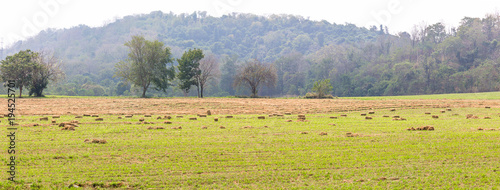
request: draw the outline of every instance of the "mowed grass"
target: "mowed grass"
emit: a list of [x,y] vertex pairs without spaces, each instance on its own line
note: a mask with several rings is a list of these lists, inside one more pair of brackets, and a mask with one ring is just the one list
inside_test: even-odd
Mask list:
[[417,99],[426,100],[445,99],[466,100],[496,100],[500,99],[500,92],[483,92],[481,93],[465,93],[443,94],[421,95],[392,96],[381,96],[359,97],[340,97],[340,99],[347,99],[368,100],[413,100]]
[[[257,119],[258,115],[236,115],[232,118],[224,118],[225,115],[216,115],[189,120],[189,114],[180,119],[172,115],[172,124],[165,124],[154,115],[145,120],[156,124],[135,124],[142,115],[137,115],[132,118],[117,119],[118,115],[99,115],[105,120],[100,122],[91,117],[75,119],[73,115],[64,115],[55,120],[62,123],[77,119],[81,124],[73,131],[63,131],[56,125],[48,125],[51,121],[39,121],[40,116],[27,116],[19,118],[21,125],[35,123],[43,125],[32,127],[20,127],[17,132],[17,184],[1,180],[0,189],[29,188],[56,189],[65,188],[74,184],[88,188],[113,188],[146,189],[150,188],[187,189],[231,189],[235,188],[266,189],[418,189],[500,188],[500,118],[498,109],[472,108],[454,108],[442,114],[439,109],[378,110],[370,110],[376,113],[367,115],[374,118],[369,121],[359,114],[369,112],[363,111],[323,114],[307,114],[305,122],[297,122],[297,114]],[[406,131],[411,127],[415,128],[427,125],[435,126],[435,131]],[[85,139],[106,139],[108,144],[83,143]],[[3,151],[0,158],[6,167],[8,156],[7,151]],[[396,115],[406,118],[406,121],[393,121],[391,117]],[[4,136],[0,142],[4,147],[8,147],[8,139]],[[148,130],[148,126],[162,126],[166,129]],[[478,127],[498,129],[495,131],[478,131]],[[480,119],[466,119],[467,114],[477,115]],[[2,133],[7,134],[5,127],[6,119],[2,119]],[[358,137],[345,137],[347,132],[356,133]],[[2,172],[2,178],[7,180],[7,172]],[[432,119],[431,115],[438,115],[439,119]],[[487,115],[493,119],[481,119]],[[328,135],[318,135],[324,131]],[[215,117],[219,118],[218,122],[213,121]],[[183,129],[170,129],[179,126]],[[347,117],[339,116],[347,113]],[[392,116],[387,119],[383,115]]]

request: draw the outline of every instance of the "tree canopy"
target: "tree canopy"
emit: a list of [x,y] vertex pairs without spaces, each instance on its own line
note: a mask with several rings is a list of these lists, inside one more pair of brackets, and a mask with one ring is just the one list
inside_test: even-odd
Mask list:
[[258,92],[261,86],[262,85],[273,88],[276,84],[277,77],[276,70],[273,65],[268,64],[268,65],[262,63],[258,60],[254,59],[245,63],[235,77],[234,86],[241,86],[248,87],[252,93],[251,97],[258,97]]
[[142,97],[146,97],[146,92],[152,83],[155,89],[165,91],[170,86],[169,81],[173,80],[175,73],[174,66],[168,67],[168,63],[172,63],[174,61],[171,57],[170,49],[163,46],[165,45],[157,40],[153,41],[144,40],[146,39],[142,36],[133,36],[132,39],[125,44],[129,49],[128,59],[121,61],[116,64],[116,69],[115,76],[124,79],[124,80],[142,88]]

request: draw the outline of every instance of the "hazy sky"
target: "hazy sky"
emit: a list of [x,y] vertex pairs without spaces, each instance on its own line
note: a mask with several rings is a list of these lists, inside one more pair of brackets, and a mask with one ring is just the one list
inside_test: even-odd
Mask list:
[[14,42],[34,35],[47,28],[68,28],[82,24],[94,27],[100,26],[116,18],[120,18],[127,15],[145,13],[160,10],[166,13],[171,12],[176,14],[183,13],[191,13],[195,11],[207,11],[209,15],[218,16],[232,12],[254,13],[259,15],[284,14],[300,15],[311,20],[325,20],[339,24],[350,23],[366,27],[373,25],[387,25],[392,34],[402,31],[410,31],[413,25],[424,22],[430,24],[442,22],[449,26],[457,26],[464,16],[475,17],[483,17],[488,13],[498,12],[500,8],[500,0],[452,1],[424,0],[371,0],[367,1],[355,0],[330,1],[310,0],[188,0],[143,0],[137,1],[115,0],[3,0],[0,3],[0,41],[4,41],[4,47]]

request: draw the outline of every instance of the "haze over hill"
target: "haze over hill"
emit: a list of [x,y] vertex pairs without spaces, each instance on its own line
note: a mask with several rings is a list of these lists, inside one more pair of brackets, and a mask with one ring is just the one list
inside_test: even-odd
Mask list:
[[[394,35],[388,34],[389,27],[381,26],[374,26],[369,29],[361,28],[351,24],[341,25],[324,21],[313,21],[300,16],[284,15],[272,15],[267,17],[250,14],[232,14],[219,17],[208,16],[205,12],[178,15],[157,11],[149,14],[128,16],[102,27],[93,28],[82,25],[68,29],[48,30],[43,31],[33,38],[17,43],[5,50],[5,54],[12,54],[25,49],[39,50],[44,49],[52,50],[65,64],[66,80],[50,86],[47,92],[51,94],[78,95],[123,95],[136,94],[137,90],[133,87],[122,84],[117,78],[113,78],[114,64],[126,58],[128,50],[123,44],[133,35],[143,35],[148,39],[158,39],[171,48],[175,58],[179,58],[188,48],[200,48],[206,53],[216,54],[222,64],[222,74],[219,80],[210,85],[206,90],[207,96],[223,96],[246,93],[240,89],[232,89],[232,78],[239,64],[253,58],[269,63],[273,63],[278,70],[278,84],[276,88],[262,89],[261,94],[271,96],[303,95],[309,91],[315,81],[330,78],[334,87],[333,94],[337,96],[364,96],[488,91],[499,90],[498,65],[499,52],[497,45],[500,35],[498,14],[489,15],[485,18],[464,18],[459,28],[447,30],[445,24],[419,25],[410,33],[405,32]],[[152,91],[151,95],[166,96],[182,96],[182,91],[171,87],[166,94]]]

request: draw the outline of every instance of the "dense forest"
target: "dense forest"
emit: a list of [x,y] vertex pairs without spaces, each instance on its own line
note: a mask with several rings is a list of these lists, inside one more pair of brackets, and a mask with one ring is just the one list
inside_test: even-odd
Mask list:
[[[208,16],[205,12],[178,15],[158,12],[142,15],[127,16],[109,23],[101,27],[92,28],[82,25],[68,29],[48,29],[25,41],[21,41],[4,50],[1,59],[25,49],[53,51],[64,64],[65,79],[57,83],[50,84],[45,94],[101,96],[132,95],[136,96],[141,93],[137,86],[127,84],[113,76],[115,72],[115,64],[127,58],[128,49],[123,45],[134,35],[141,35],[151,40],[159,40],[169,47],[174,58],[180,58],[185,51],[192,48],[199,48],[206,54],[214,55],[220,63],[220,76],[206,87],[204,96],[224,96],[250,94],[246,89],[233,87],[234,76],[238,68],[244,63],[252,59],[274,65],[277,72],[277,85],[273,88],[264,87],[259,91],[259,95],[276,97],[293,96],[302,96],[309,92],[316,81],[330,79],[334,96],[368,96],[496,91],[500,89],[500,49],[497,44],[500,39],[500,14],[489,14],[482,18],[473,18],[465,17],[457,28],[449,28],[441,23],[416,25],[410,33],[404,31],[393,36],[385,26],[373,26],[368,29],[358,27],[352,24],[332,24],[325,21],[313,21],[299,16],[283,15],[262,16],[235,13],[219,17]],[[175,84],[179,81],[173,81],[173,85],[166,92],[156,91],[148,91],[149,96],[184,96],[183,91]],[[190,92],[189,96],[196,96],[194,92]]]

